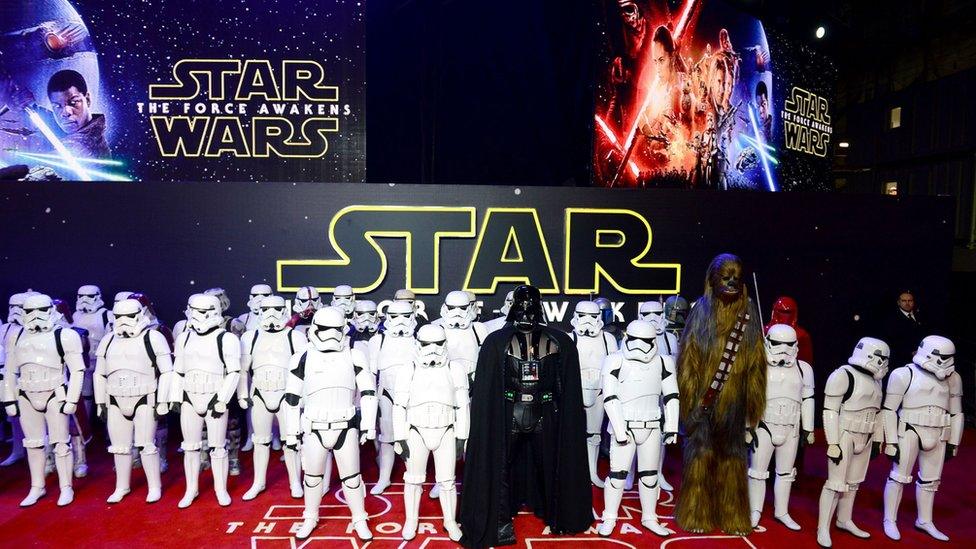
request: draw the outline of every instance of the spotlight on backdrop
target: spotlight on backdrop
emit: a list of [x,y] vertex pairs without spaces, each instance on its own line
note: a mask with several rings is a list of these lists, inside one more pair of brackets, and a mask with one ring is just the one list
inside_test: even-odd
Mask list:
[[826,31],[825,27],[823,26],[818,26],[815,31],[815,37],[818,39],[822,39],[825,37]]

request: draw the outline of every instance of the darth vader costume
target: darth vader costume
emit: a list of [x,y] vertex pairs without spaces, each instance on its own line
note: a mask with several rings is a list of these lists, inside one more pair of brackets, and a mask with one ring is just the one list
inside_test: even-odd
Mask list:
[[588,529],[593,521],[592,502],[586,447],[586,429],[578,354],[574,343],[564,332],[542,325],[543,315],[539,290],[531,286],[520,286],[515,291],[506,326],[488,336],[480,351],[472,392],[470,433],[466,453],[460,508],[460,520],[463,532],[462,545],[473,548],[515,544],[515,537],[512,519],[523,503],[547,524],[553,534],[577,533]]

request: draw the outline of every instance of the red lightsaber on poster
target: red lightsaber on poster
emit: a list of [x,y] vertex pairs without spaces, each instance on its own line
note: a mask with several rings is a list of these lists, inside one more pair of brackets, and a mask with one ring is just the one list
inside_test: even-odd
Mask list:
[[[636,135],[642,113],[644,113],[649,106],[654,95],[652,92],[657,79],[657,75],[655,75],[655,80],[649,88],[635,117],[627,136],[625,143],[625,154],[609,187],[614,187],[620,179],[624,171],[627,166],[636,144]],[[673,36],[675,43],[680,43],[681,36],[686,28],[695,4],[695,0],[686,0],[683,7],[677,24],[674,29]]]

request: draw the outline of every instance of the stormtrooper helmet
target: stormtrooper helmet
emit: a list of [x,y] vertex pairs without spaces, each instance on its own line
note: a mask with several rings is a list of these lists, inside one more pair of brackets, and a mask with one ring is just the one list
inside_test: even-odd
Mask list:
[[341,309],[346,317],[349,317],[353,314],[356,300],[356,297],[351,286],[347,285],[340,285],[335,287],[331,301],[331,306]]
[[387,307],[385,315],[384,324],[385,330],[387,334],[397,337],[405,337],[413,335],[417,325],[415,312],[412,304],[406,301],[395,301]]
[[113,305],[123,300],[128,299],[132,296],[134,292],[128,291],[120,291],[115,294],[113,301]]
[[645,363],[649,363],[658,354],[657,350],[656,331],[653,325],[649,322],[642,320],[634,320],[628,324],[623,341],[623,354],[626,359]]
[[36,333],[51,332],[62,318],[55,308],[51,298],[44,294],[33,294],[26,298],[23,305],[23,320],[25,329],[31,333]]
[[259,313],[259,325],[262,330],[267,331],[276,332],[282,330],[286,325],[289,319],[285,300],[280,296],[270,295],[261,299],[258,305]]
[[190,316],[187,326],[199,334],[207,333],[221,325],[223,318],[219,300],[216,295],[200,294],[193,294],[188,301],[188,307],[190,312]]
[[444,329],[440,326],[429,324],[421,327],[417,333],[417,350],[416,363],[422,367],[443,367],[447,362],[447,356],[446,335]]
[[865,369],[877,380],[883,379],[887,373],[890,354],[889,346],[882,340],[871,337],[862,337],[856,345],[848,362],[851,365]]
[[76,298],[76,311],[84,313],[92,313],[103,307],[104,303],[100,288],[95,285],[84,285],[78,288]]
[[231,304],[229,298],[225,289],[221,287],[215,287],[206,290],[204,294],[217,297],[219,302],[221,316],[229,309]]
[[324,307],[316,311],[313,316],[311,325],[308,331],[308,339],[310,343],[316,350],[324,352],[342,350],[345,346],[346,339],[345,332],[346,323],[345,316],[342,310],[335,307]]
[[504,302],[502,306],[499,310],[502,316],[507,316],[514,302],[514,291],[509,291],[506,295]]
[[476,321],[480,318],[482,311],[482,306],[479,302],[476,295],[472,292],[468,291],[464,291],[468,298],[471,305],[469,308],[470,316],[472,321]]
[[612,305],[609,299],[602,297],[598,297],[593,300],[598,306],[601,312],[601,316],[604,326],[608,326],[612,324],[614,320],[614,313]]
[[[932,373],[941,380],[947,379],[954,371],[954,363],[955,347],[952,341],[942,336],[931,335],[925,337],[920,344],[913,357],[913,362],[917,365]],[[28,308],[25,303],[25,313]]]
[[578,336],[586,337],[594,337],[601,333],[603,325],[602,315],[598,304],[592,301],[581,301],[575,306],[574,315],[570,322]]
[[465,291],[453,291],[448,293],[442,306],[440,312],[444,325],[450,328],[463,329],[469,327],[472,321],[472,311],[473,307],[469,297]]
[[377,304],[370,300],[357,300],[354,307],[352,323],[356,330],[360,332],[367,332],[371,333],[376,331],[378,325]]
[[28,297],[36,293],[28,291],[23,293],[16,293],[10,296],[8,303],[8,311],[7,322],[16,325],[23,325],[24,307],[24,303]]
[[114,317],[113,330],[116,336],[124,338],[129,338],[138,336],[148,327],[150,322],[145,310],[141,303],[134,299],[126,299],[114,304],[112,311]]
[[775,324],[769,328],[764,339],[764,346],[767,365],[775,367],[785,367],[790,366],[795,362],[798,351],[797,335],[795,330],[791,326],[784,324]]
[[248,308],[251,314],[256,315],[260,315],[261,309],[261,303],[263,299],[272,295],[272,290],[270,286],[266,284],[256,284],[251,287],[247,303]]
[[323,307],[319,292],[316,288],[309,286],[303,286],[297,290],[292,308],[294,312],[305,318],[309,318],[319,309]]
[[657,335],[663,334],[666,328],[665,310],[664,305],[657,301],[648,301],[641,304],[639,308],[639,319],[647,321],[654,325]]

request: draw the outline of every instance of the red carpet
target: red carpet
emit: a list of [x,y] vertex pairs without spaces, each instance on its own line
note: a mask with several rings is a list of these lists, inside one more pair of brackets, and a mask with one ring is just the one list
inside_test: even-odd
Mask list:
[[[164,499],[152,505],[145,504],[145,481],[141,470],[133,471],[133,491],[121,504],[109,505],[103,502],[115,487],[111,459],[100,441],[89,445],[90,475],[75,481],[76,501],[66,508],[57,508],[56,476],[48,476],[48,495],[32,508],[20,509],[17,505],[29,489],[26,462],[0,470],[0,546],[66,547],[144,546],[295,547],[364,547],[348,530],[348,511],[332,490],[323,505],[321,526],[306,544],[298,543],[288,533],[301,519],[301,501],[289,498],[284,467],[274,452],[269,473],[269,490],[247,504],[239,499],[250,485],[249,454],[244,452],[244,475],[229,479],[234,502],[228,509],[217,506],[208,471],[201,475],[201,497],[187,511],[176,508],[183,491],[182,456],[170,453],[170,469],[163,477]],[[593,532],[568,538],[546,536],[542,523],[529,514],[518,517],[516,527],[521,547],[540,549],[671,547],[788,547],[792,549],[817,548],[815,536],[817,501],[825,474],[824,447],[821,443],[807,450],[805,464],[793,491],[791,514],[803,527],[803,532],[791,532],[771,518],[771,492],[760,530],[745,538],[725,536],[718,532],[707,536],[694,536],[680,532],[665,540],[641,529],[639,504],[636,493],[626,495],[615,537],[605,540]],[[899,518],[903,538],[901,542],[889,541],[882,532],[882,492],[889,465],[885,458],[875,459],[859,495],[854,520],[873,535],[870,540],[859,540],[835,529],[833,535],[834,547],[862,549],[967,546],[976,546],[976,500],[971,473],[976,467],[976,435],[967,429],[960,456],[947,464],[936,502],[936,523],[953,541],[943,544],[914,529],[914,488],[906,489]],[[440,504],[423,496],[420,536],[406,544],[398,536],[403,515],[400,485],[395,485],[380,497],[366,496],[375,538],[368,548],[407,547],[455,547],[440,529]],[[679,451],[671,451],[665,470],[671,483],[679,481]],[[369,486],[375,478],[374,452],[369,447],[363,451],[365,476]],[[658,510],[670,527],[677,529],[670,517],[674,508],[665,493]],[[602,493],[594,488],[594,514],[602,513]],[[395,477],[402,475],[402,464],[398,464]]]

